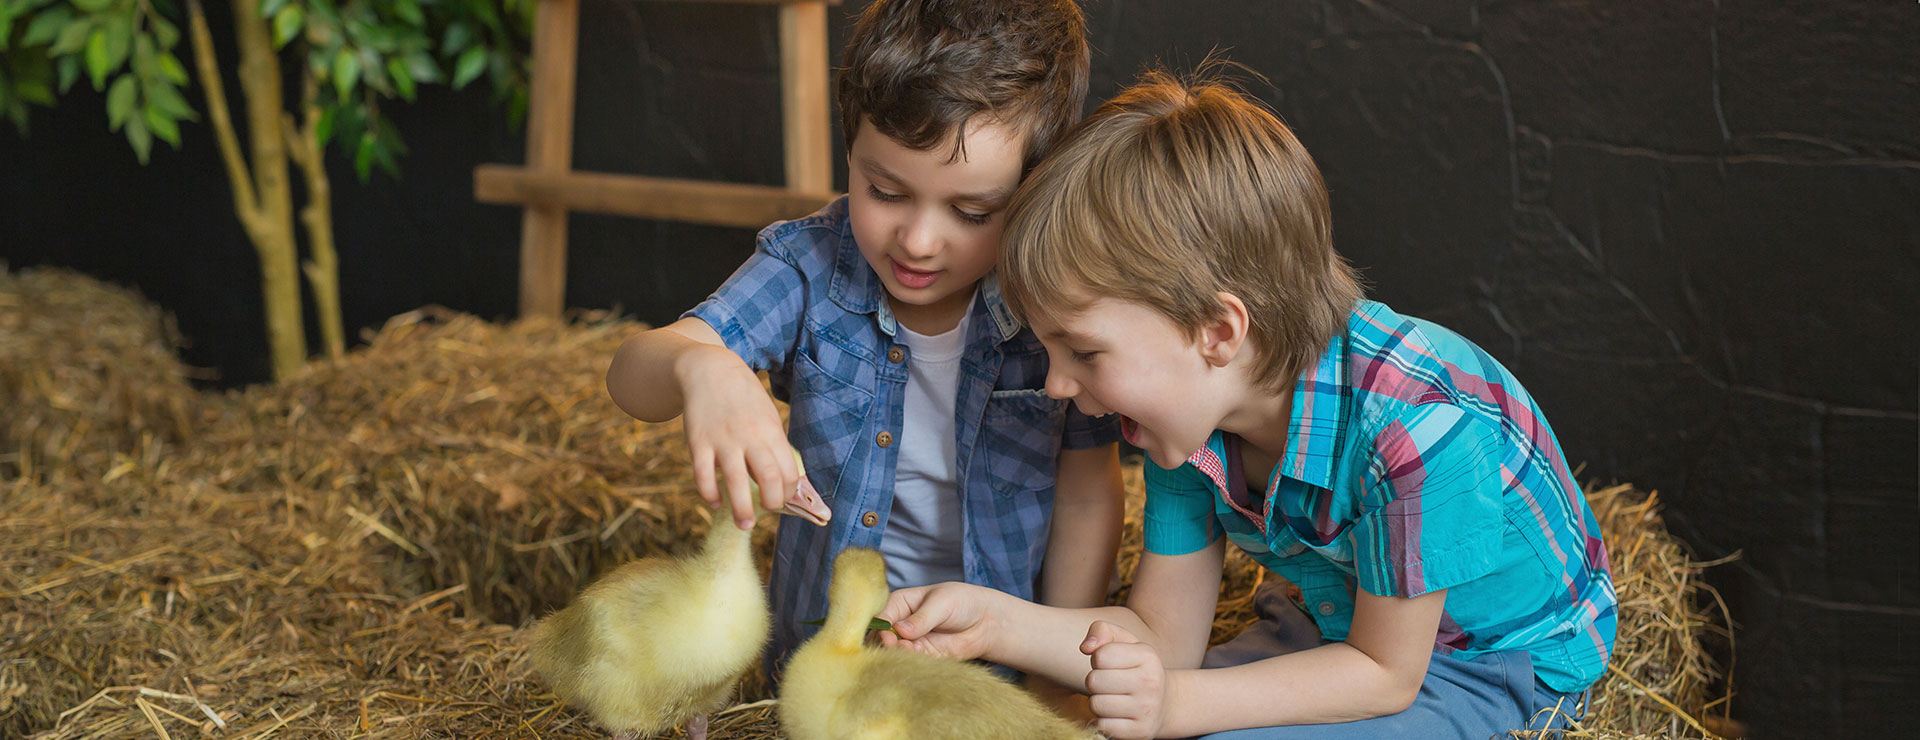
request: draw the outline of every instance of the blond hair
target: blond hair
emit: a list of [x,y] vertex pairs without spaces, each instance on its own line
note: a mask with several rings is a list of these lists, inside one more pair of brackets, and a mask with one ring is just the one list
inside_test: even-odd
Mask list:
[[1216,77],[1182,81],[1163,71],[1150,71],[1073,129],[1058,150],[1025,179],[1010,207],[999,268],[1004,297],[1019,316],[1077,311],[1099,296],[1134,301],[1161,312],[1193,338],[1202,326],[1221,314],[1220,290],[1238,296],[1249,309],[1255,360],[1250,372],[1262,387],[1288,389],[1344,327],[1362,292],[1356,273],[1332,248],[1328,196],[1320,174],[1302,145],[1272,113]]

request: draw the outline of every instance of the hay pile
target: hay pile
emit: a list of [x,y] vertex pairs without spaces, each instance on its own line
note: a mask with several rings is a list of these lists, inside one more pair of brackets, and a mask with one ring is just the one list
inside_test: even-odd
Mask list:
[[[0,550],[0,736],[45,738],[478,737],[602,738],[605,734],[559,703],[531,675],[519,626],[565,601],[595,574],[627,558],[689,548],[710,517],[689,490],[679,426],[634,423],[604,397],[601,374],[617,343],[640,327],[593,314],[565,325],[529,321],[501,327],[445,311],[420,311],[394,318],[362,349],[339,363],[319,362],[282,384],[216,395],[188,389],[159,312],[128,294],[70,274],[40,270],[0,277]],[[1699,634],[1710,629],[1691,592],[1696,571],[1639,495],[1621,487],[1590,493],[1606,527],[1624,600],[1618,667],[1597,691],[1584,731],[1590,737],[1698,737],[1704,733],[1652,698],[1653,694],[1699,716],[1716,671],[1699,651]],[[714,720],[715,739],[778,737],[763,687],[755,680],[742,691],[743,704]],[[1230,564],[1216,640],[1243,622],[1259,570],[1238,556]],[[1137,533],[1131,533],[1120,565],[1127,576],[1138,557]],[[1127,475],[1137,518],[1139,479],[1136,465]],[[771,526],[756,541],[765,564]]]

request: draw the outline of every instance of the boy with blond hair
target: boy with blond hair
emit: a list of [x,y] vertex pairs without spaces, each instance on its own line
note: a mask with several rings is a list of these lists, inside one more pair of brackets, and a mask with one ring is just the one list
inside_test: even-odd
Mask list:
[[[1143,553],[1127,606],[1064,610],[952,583],[896,591],[881,616],[896,623],[888,644],[966,658],[981,657],[1085,688],[1102,732],[1112,737],[1329,738],[1481,738],[1562,723],[1609,660],[1617,605],[1598,526],[1535,402],[1505,368],[1467,340],[1444,328],[1363,299],[1354,272],[1332,248],[1327,194],[1316,167],[1290,131],[1265,109],[1218,82],[1185,83],[1152,72],[1092,115],[1023,184],[1011,209],[1000,273],[1009,303],[1031,324],[1052,356],[1047,391],[1092,415],[1118,414],[1125,438],[1148,453]],[[1226,539],[1296,587],[1293,598],[1227,645],[1208,650]]]
[[[844,547],[876,548],[886,555],[891,587],[956,580],[1068,607],[1104,603],[1123,514],[1115,422],[1092,420],[1045,394],[1046,351],[1005,305],[993,275],[1007,204],[1024,175],[1080,117],[1090,65],[1082,15],[1072,0],[879,0],[865,9],[848,43],[836,90],[848,155],[850,193],[807,218],[774,224],[760,233],[755,252],[712,296],[669,325],[624,342],[608,370],[608,392],[625,411],[645,421],[664,421],[683,414],[697,489],[710,506],[730,505],[733,523],[750,529],[755,512],[748,481],[759,484],[761,506],[775,512],[793,504],[828,522],[820,528],[792,518],[781,521],[769,586],[774,629],[766,666],[775,680],[786,655],[814,629],[802,623],[825,616],[829,564]],[[784,425],[755,372],[767,371],[775,395],[790,403],[790,424]],[[791,449],[797,449],[807,471],[803,481]]]

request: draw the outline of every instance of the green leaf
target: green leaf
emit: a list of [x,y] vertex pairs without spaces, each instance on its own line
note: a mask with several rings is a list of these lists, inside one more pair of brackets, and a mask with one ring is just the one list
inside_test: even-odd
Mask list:
[[336,111],[336,107],[328,106],[322,110],[315,124],[315,129],[318,147],[324,149],[329,142],[333,134]]
[[386,67],[388,74],[400,96],[409,101],[415,100],[415,83],[404,61],[398,58],[393,58],[388,60]]
[[109,117],[110,130],[118,130],[129,117],[136,104],[138,90],[132,75],[121,75],[110,88],[106,97],[107,109]]
[[96,90],[102,89],[109,71],[108,60],[109,55],[107,38],[108,34],[103,30],[94,30],[88,37],[84,53],[87,70]]
[[374,156],[374,149],[378,143],[373,131],[367,131],[360,137],[355,158],[355,170],[360,180],[364,182],[369,179]]
[[180,61],[172,53],[162,52],[158,58],[158,65],[164,78],[178,85],[185,85],[190,83],[189,74]]
[[468,49],[461,55],[457,62],[452,84],[455,89],[460,89],[484,72],[488,61],[485,47],[476,46]]
[[272,18],[275,49],[281,48],[298,35],[304,27],[305,15],[301,7],[291,5],[281,9]]
[[333,60],[331,72],[333,77],[333,82],[339,98],[344,101],[349,98],[357,82],[360,71],[360,63],[352,52],[343,47],[336,54]]
[[117,0],[70,0],[73,6],[88,14],[97,14],[111,6]]
[[132,146],[140,163],[144,165],[148,163],[152,140],[151,132],[140,117],[133,117],[128,119],[125,128],[125,133],[129,142]]
[[456,21],[449,25],[443,36],[441,47],[442,54],[450,56],[460,52],[468,46],[474,39],[474,30],[469,24]]
[[[894,628],[892,623],[874,616],[870,621],[868,630],[884,630],[897,632]],[[825,624],[825,619],[804,620],[803,625],[819,626]]]
[[60,55],[69,54],[81,50],[87,41],[92,26],[89,21],[78,20],[61,29],[48,53],[52,55]]
[[171,49],[179,42],[179,32],[176,26],[164,18],[152,16],[149,20],[153,34],[162,49]]
[[261,18],[275,17],[280,10],[288,5],[289,0],[262,0],[259,10]]
[[527,88],[523,85],[513,89],[509,97],[508,108],[509,123],[513,130],[518,131],[524,123],[529,101]]
[[12,6],[0,0],[0,51],[5,51],[8,47],[10,42],[15,10]]
[[158,75],[157,59],[155,59],[152,40],[148,35],[136,35],[133,39],[133,51],[131,57],[131,66],[134,73],[142,79],[152,78]]
[[57,7],[39,14],[29,24],[21,42],[26,46],[35,46],[50,43],[56,39],[67,25],[74,20],[72,13],[66,7]]
[[404,20],[415,26],[424,26],[426,22],[420,7],[415,0],[398,0],[395,6],[396,13]]
[[44,75],[38,76],[31,76],[14,81],[13,96],[20,101],[47,106],[55,105],[55,98]]
[[197,112],[192,108],[172,85],[163,80],[148,81],[144,88],[149,105],[160,109],[174,119],[193,121],[198,119]]
[[407,72],[416,82],[429,84],[441,81],[442,77],[439,69],[432,56],[423,51],[413,51],[406,56]]
[[127,16],[112,16],[104,23],[105,38],[106,68],[109,73],[116,69],[127,60],[132,44],[134,34],[131,18]]
[[180,136],[178,127],[174,118],[158,108],[153,106],[149,106],[144,109],[144,117],[155,135],[166,141],[176,149],[180,147]]
[[59,60],[57,69],[58,73],[58,88],[61,93],[67,92],[78,78],[80,71],[80,63],[78,58],[73,56],[65,56]]

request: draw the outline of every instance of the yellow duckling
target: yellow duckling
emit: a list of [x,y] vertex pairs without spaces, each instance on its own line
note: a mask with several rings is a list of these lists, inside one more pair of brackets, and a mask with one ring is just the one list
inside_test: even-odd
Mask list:
[[835,559],[828,617],[821,631],[797,650],[786,668],[778,704],[781,727],[791,740],[974,740],[982,738],[1050,738],[1082,740],[1099,736],[1052,713],[1028,693],[978,665],[933,657],[925,654],[867,646],[863,641],[872,617],[883,609],[888,595],[883,557],[876,551],[848,548]]
[[[750,534],[719,517],[709,527],[701,551],[682,558],[644,558],[623,564],[584,589],[572,605],[533,624],[529,651],[536,669],[560,698],[583,709],[622,740],[656,733],[684,723],[692,740],[705,738],[708,714],[726,705],[739,678],[759,659],[769,638],[769,611],[764,589],[751,557]],[[787,510],[820,525],[831,514],[802,473],[801,490]]]

